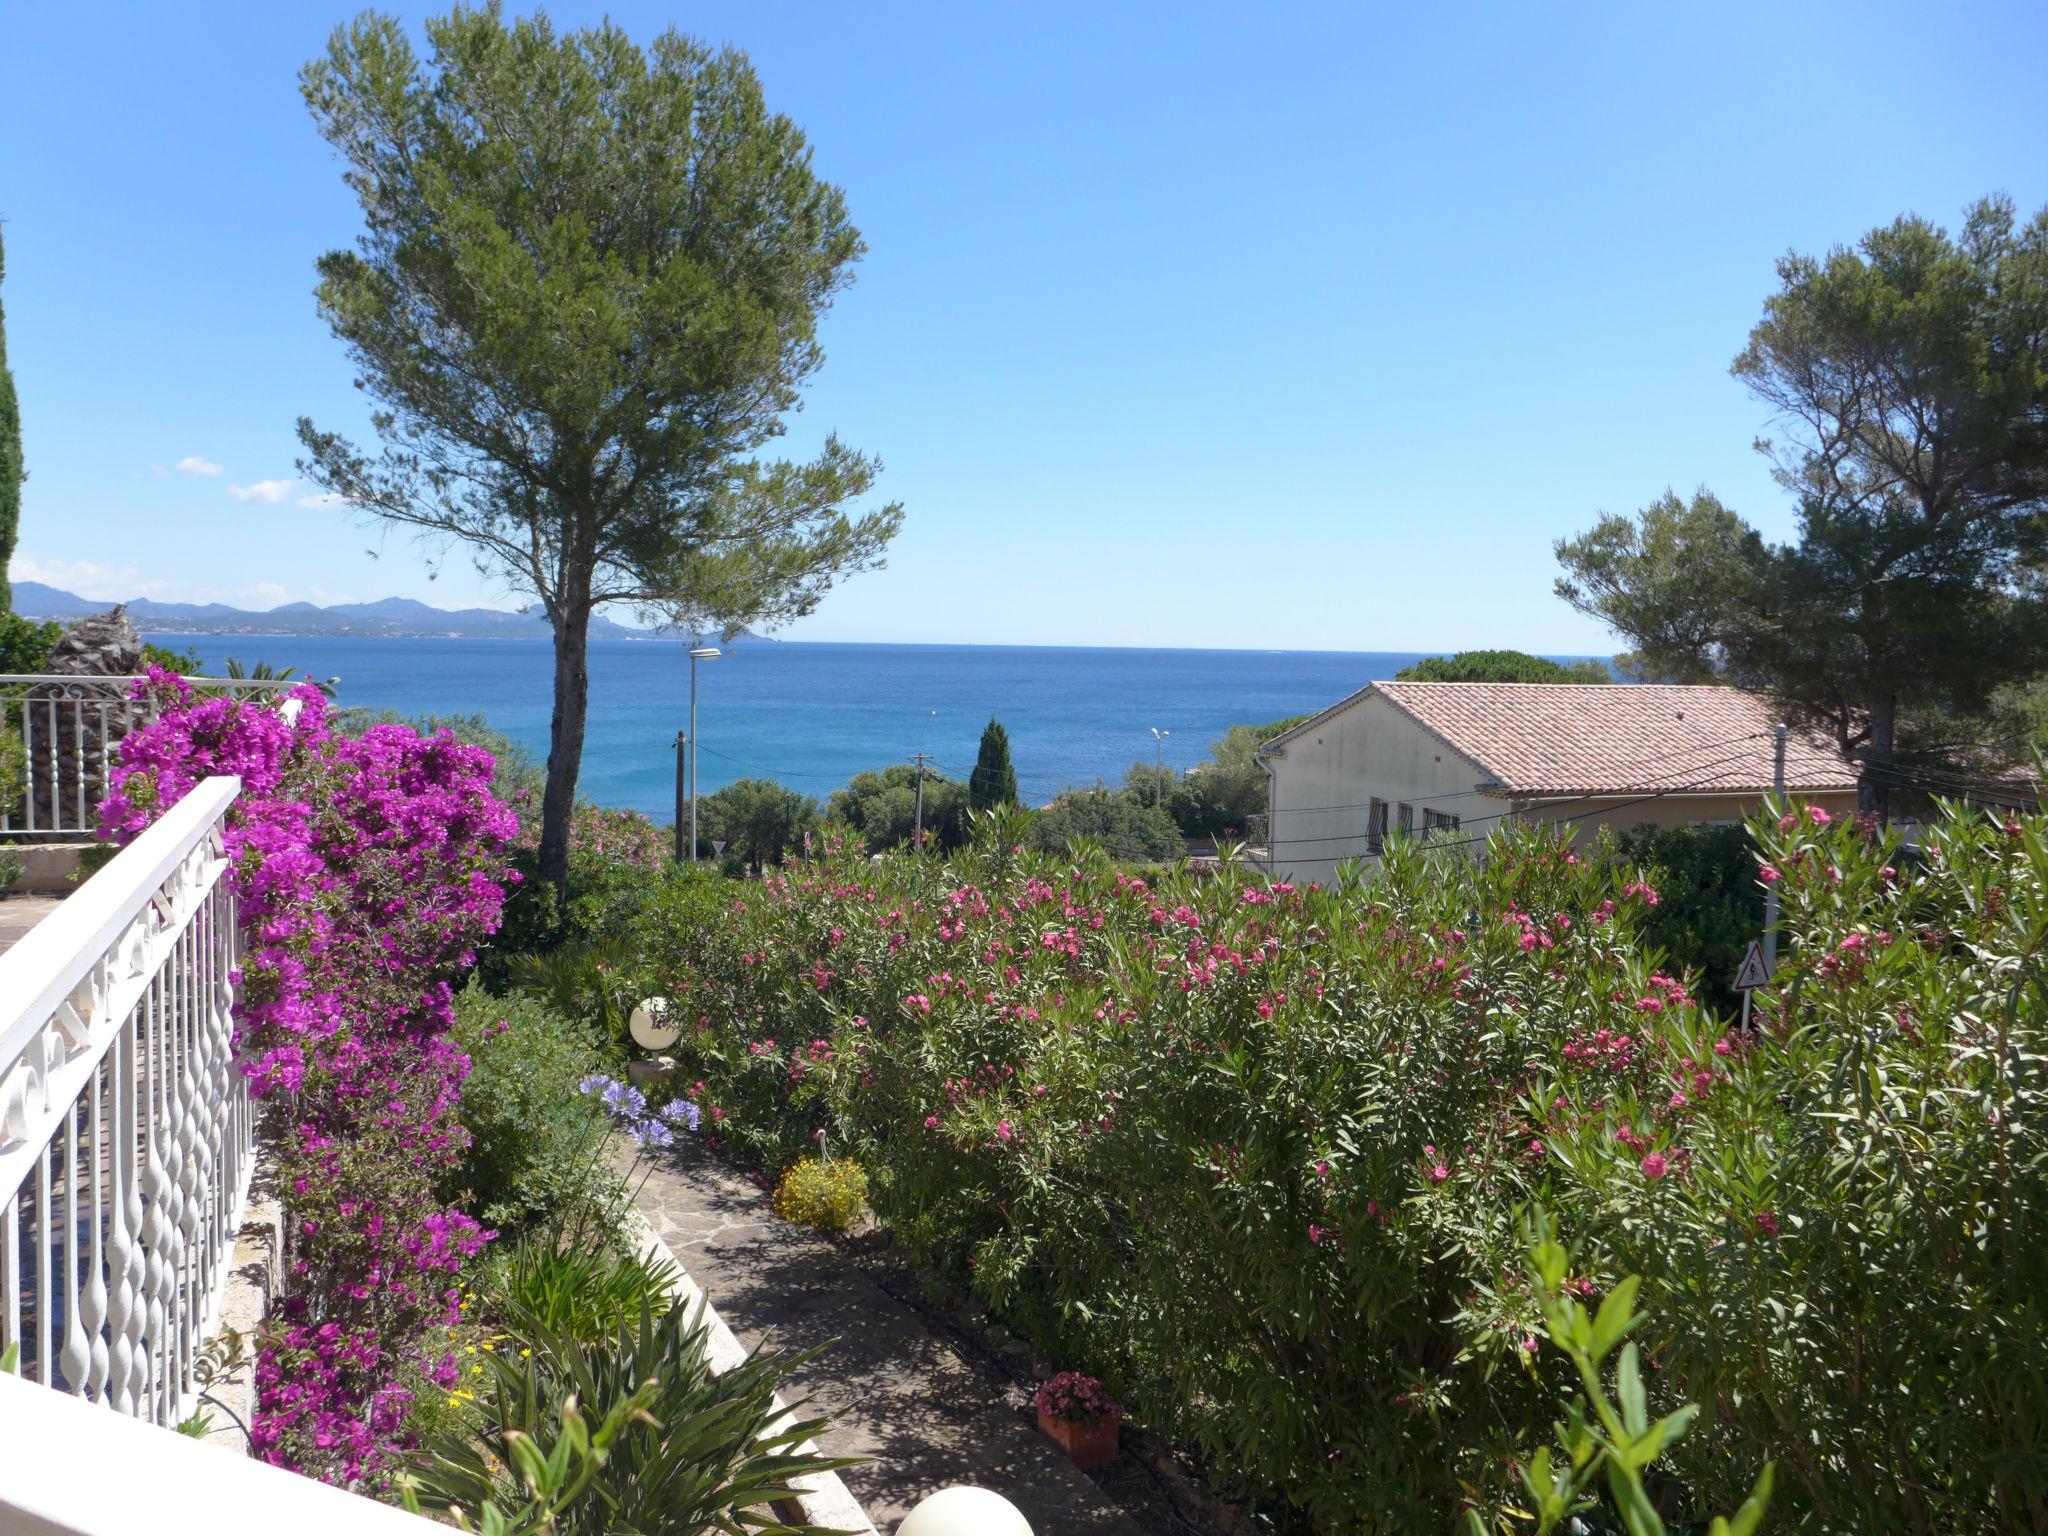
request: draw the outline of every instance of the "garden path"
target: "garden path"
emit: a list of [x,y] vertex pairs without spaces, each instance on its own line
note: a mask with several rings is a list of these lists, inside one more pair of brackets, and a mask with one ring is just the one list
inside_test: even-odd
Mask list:
[[918,1312],[888,1294],[852,1260],[819,1234],[776,1218],[765,1194],[746,1174],[687,1141],[647,1176],[637,1198],[650,1223],[705,1293],[742,1344],[750,1348],[771,1332],[776,1346],[797,1350],[831,1346],[783,1385],[785,1400],[811,1399],[803,1413],[830,1412],[834,1424],[817,1439],[826,1453],[873,1458],[839,1475],[882,1533],[890,1533],[917,1502],[942,1487],[965,1482],[999,1491],[1023,1512],[1036,1536],[1137,1536],[1137,1528],[1036,1427],[1026,1393],[961,1353]]

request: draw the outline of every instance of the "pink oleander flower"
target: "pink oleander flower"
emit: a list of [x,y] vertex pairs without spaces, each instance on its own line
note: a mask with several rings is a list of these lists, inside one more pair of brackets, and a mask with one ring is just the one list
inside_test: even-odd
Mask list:
[[1640,1170],[1645,1178],[1654,1180],[1663,1178],[1668,1171],[1668,1162],[1664,1154],[1653,1152],[1643,1158],[1640,1165]]

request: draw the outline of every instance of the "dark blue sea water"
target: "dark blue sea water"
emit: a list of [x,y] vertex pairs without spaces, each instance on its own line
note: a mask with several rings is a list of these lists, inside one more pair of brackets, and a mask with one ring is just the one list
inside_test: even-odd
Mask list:
[[[1119,780],[1133,762],[1155,757],[1151,726],[1166,730],[1165,761],[1189,768],[1231,724],[1264,722],[1317,709],[1420,658],[1415,654],[887,645],[752,641],[743,638],[699,669],[700,793],[746,776],[765,776],[822,797],[857,773],[929,753],[940,772],[962,778],[972,767],[982,729],[992,714],[1006,725],[1024,798],[1040,804],[1064,786]],[[415,714],[478,713],[544,761],[551,704],[551,656],[547,641],[155,635],[175,650],[190,646],[216,675],[227,657],[295,666],[314,677],[339,676],[338,702]],[[597,802],[670,819],[674,804],[674,738],[687,719],[690,663],[679,643],[612,640],[591,645],[591,699],[581,790]]]

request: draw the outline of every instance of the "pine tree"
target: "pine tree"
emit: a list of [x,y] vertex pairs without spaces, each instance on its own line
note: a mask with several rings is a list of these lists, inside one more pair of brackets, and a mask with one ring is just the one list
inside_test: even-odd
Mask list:
[[[11,610],[11,588],[6,576],[17,539],[20,506],[20,490],[23,474],[17,397],[6,356],[4,304],[0,304],[0,615]],[[4,284],[5,266],[4,245],[0,245],[0,284]]]
[[1005,728],[992,717],[981,738],[977,762],[969,780],[970,806],[977,811],[1017,805],[1019,801],[1016,775],[1012,765],[1009,741]]

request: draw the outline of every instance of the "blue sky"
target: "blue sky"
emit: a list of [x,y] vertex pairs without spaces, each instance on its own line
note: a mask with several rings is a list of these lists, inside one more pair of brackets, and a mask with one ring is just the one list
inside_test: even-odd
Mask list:
[[[828,362],[788,440],[799,451],[832,429],[886,461],[882,492],[909,510],[889,567],[840,590],[792,638],[1392,650],[1504,644],[1557,653],[1609,650],[1607,636],[1551,597],[1551,540],[1675,488],[1707,484],[1772,533],[1788,512],[1749,443],[1768,423],[1727,371],[1788,247],[1817,251],[1910,209],[1950,223],[1973,196],[2001,189],[2029,210],[2048,201],[2048,8],[2038,4],[1662,6],[752,4],[552,6],[563,25],[609,13],[643,40],[670,23],[748,51],[774,104],[809,130],[820,170],[843,186],[871,253],[825,327]],[[297,96],[296,75],[346,8],[274,3],[17,6],[0,49],[0,217],[6,218],[8,327],[31,474],[15,571],[87,592],[250,603],[411,595],[445,605],[520,601],[455,558],[436,581],[406,539],[364,528],[293,483],[297,415],[360,433],[367,410],[310,300],[314,256],[353,238],[357,212]]]

